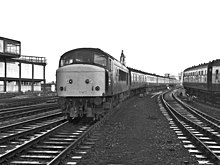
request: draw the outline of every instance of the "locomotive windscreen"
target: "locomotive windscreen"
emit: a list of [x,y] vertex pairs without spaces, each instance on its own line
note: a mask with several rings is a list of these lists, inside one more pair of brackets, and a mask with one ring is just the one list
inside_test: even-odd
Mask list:
[[106,56],[98,53],[96,52],[84,50],[79,50],[77,51],[71,51],[66,53],[61,57],[59,66],[61,67],[66,65],[75,64],[95,64],[103,66],[106,66]]

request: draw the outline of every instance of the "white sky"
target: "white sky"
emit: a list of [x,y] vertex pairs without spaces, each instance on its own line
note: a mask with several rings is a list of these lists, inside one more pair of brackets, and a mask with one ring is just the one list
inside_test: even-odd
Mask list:
[[22,55],[47,57],[46,78],[47,82],[55,81],[55,73],[58,66],[59,57],[64,53],[72,49],[83,47],[92,47],[99,48],[115,57],[119,59],[122,48],[126,57],[126,62],[127,66],[131,67],[151,73],[162,75],[169,73],[177,76],[178,73],[191,66],[210,61],[220,58],[220,1],[214,0],[210,1],[198,0],[125,0],[0,0],[0,4],[1,8],[0,13],[0,36],[21,41],[21,51]]

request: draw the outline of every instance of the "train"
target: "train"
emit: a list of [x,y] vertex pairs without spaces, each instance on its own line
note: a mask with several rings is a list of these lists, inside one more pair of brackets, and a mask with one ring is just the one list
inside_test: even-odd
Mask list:
[[216,104],[220,104],[220,59],[216,59],[207,63],[205,63],[194,66],[188,68],[183,71],[183,86],[186,91],[187,95],[197,98],[200,100],[203,100],[208,103]]
[[56,72],[57,94],[59,98],[58,102],[66,119],[70,121],[76,118],[89,117],[98,120],[111,108],[130,96],[154,90],[165,89],[169,86],[175,85],[178,81],[174,78],[161,76],[149,73],[125,66],[125,56],[122,50],[121,56],[119,61],[109,54],[98,48],[78,48],[66,52],[60,57],[59,66]]

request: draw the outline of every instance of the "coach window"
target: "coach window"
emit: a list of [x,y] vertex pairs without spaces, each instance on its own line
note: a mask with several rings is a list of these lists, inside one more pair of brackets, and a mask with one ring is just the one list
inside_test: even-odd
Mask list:
[[217,68],[216,73],[216,80],[218,80],[218,78],[219,70]]

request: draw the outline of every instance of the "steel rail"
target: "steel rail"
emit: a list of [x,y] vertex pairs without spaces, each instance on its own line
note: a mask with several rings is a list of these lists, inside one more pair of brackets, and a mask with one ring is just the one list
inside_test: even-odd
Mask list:
[[[31,109],[27,111],[23,110],[18,110],[21,111],[18,115],[17,111],[16,113],[14,112],[7,112],[3,114],[0,114],[1,115],[8,115],[6,116],[2,116],[0,117],[0,121],[5,121],[5,120],[19,117],[26,116],[34,114],[38,114],[42,112],[43,110],[43,112],[47,111],[51,111],[53,109],[59,107],[57,106],[52,107],[54,106],[50,107],[45,107],[41,109],[37,109],[31,110]],[[16,114],[13,114],[14,113]]]
[[29,109],[36,109],[41,108],[49,106],[47,105],[54,106],[58,104],[56,103],[52,103],[48,104],[46,103],[44,104],[35,104],[26,106],[12,107],[8,108],[0,109],[0,114],[7,112],[18,111],[22,109],[28,110]]
[[[191,141],[195,143],[194,144],[200,151],[204,153],[204,155],[208,158],[213,162],[217,164],[217,165],[220,164],[220,158],[212,151],[198,138],[195,135],[191,133],[189,129],[187,129],[183,124],[182,125],[183,121],[196,128],[197,130],[197,128],[201,129],[201,127],[197,125],[191,121],[188,120],[168,104],[169,103],[165,101],[164,97],[165,93],[164,93],[160,96],[161,100],[161,101],[164,106],[168,111],[169,115],[172,116],[173,119],[176,124],[184,132],[186,136],[188,136]],[[218,139],[216,137],[215,139],[219,141],[219,136]],[[207,130],[205,130],[202,128],[205,132],[207,132]],[[181,120],[179,119],[180,117],[181,119]],[[210,133],[209,131],[208,135]],[[214,134],[210,135],[213,136],[213,135]]]
[[[53,117],[54,118],[55,116],[59,116],[63,113],[56,113],[56,114],[44,116],[44,117],[39,118],[32,120],[28,120],[30,121],[20,123],[16,125],[17,124],[9,125],[11,126],[2,127],[0,128],[0,132],[1,132],[14,128],[18,129],[17,128],[17,127],[27,125],[25,124],[29,124],[35,122],[42,121],[42,122],[49,118]],[[42,126],[41,126],[31,129],[24,130],[24,131],[13,134],[6,137],[4,137],[0,138],[0,143],[6,142],[19,137],[24,136],[31,133],[38,131],[40,131],[38,130],[45,128]],[[58,120],[62,120],[64,119],[60,119]],[[44,126],[47,127],[47,125]]]
[[[39,136],[34,139],[31,140],[26,143],[25,143],[20,146],[16,148],[15,148],[9,152],[2,155],[1,155],[0,159],[0,163],[8,162],[7,161],[8,159],[16,155],[16,154],[21,152],[27,148],[34,145],[35,144],[42,140],[46,138],[50,135],[55,132],[59,129],[67,124],[69,122],[65,121],[67,122],[62,123],[59,125],[53,128],[49,131]],[[58,123],[62,122],[60,121],[56,122]]]
[[0,110],[7,107],[15,107],[20,106],[38,104],[38,103],[47,102],[52,100],[56,100],[57,98],[58,97],[53,97],[49,96],[51,97],[36,97],[21,99],[9,99],[5,101],[2,101],[1,99],[0,104]]
[[197,116],[201,119],[205,121],[206,122],[211,125],[211,127],[215,129],[220,133],[220,127],[217,125],[220,125],[220,120],[217,119],[209,115],[204,113],[193,107],[187,104],[186,104],[175,96],[176,95],[172,94],[172,97],[178,102],[185,108],[190,110],[190,112],[191,112]]
[[104,116],[101,120],[93,125],[85,132],[75,141],[71,144],[63,151],[58,155],[51,161],[46,165],[56,165],[60,164],[71,151],[71,150],[75,148],[83,142],[83,140],[90,136],[90,134],[100,127],[101,127],[104,122],[116,111],[112,110]]

